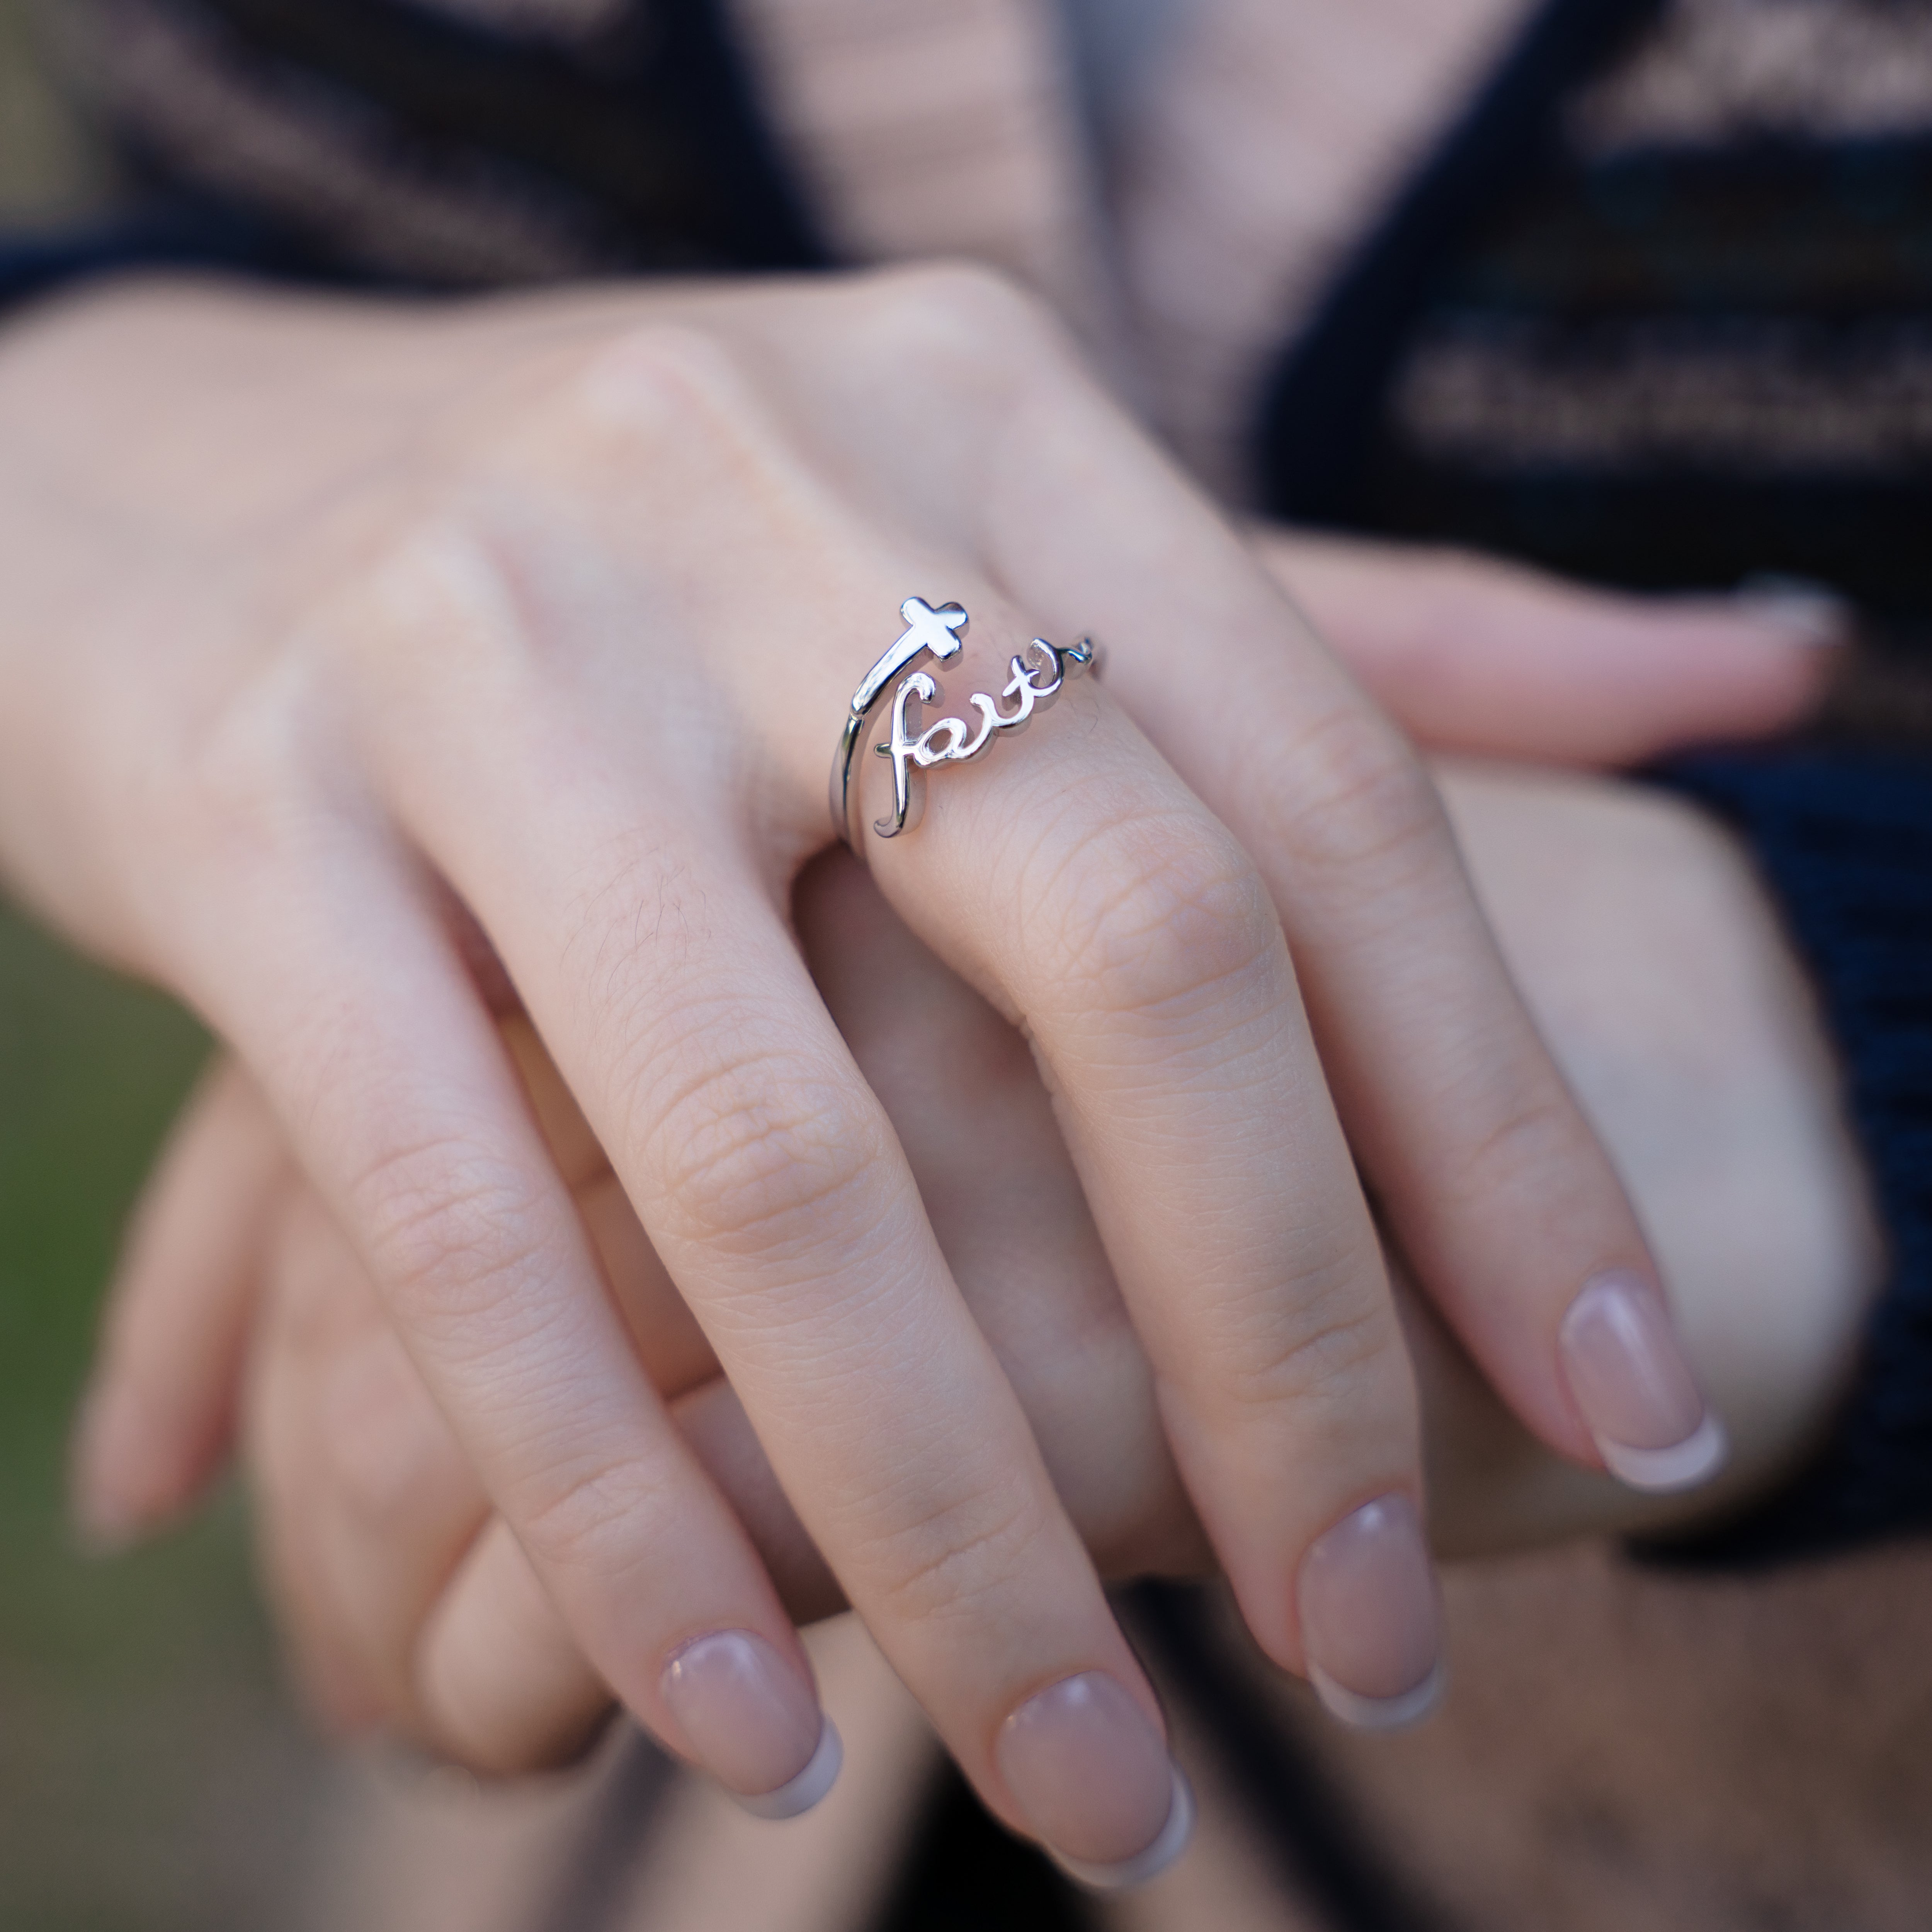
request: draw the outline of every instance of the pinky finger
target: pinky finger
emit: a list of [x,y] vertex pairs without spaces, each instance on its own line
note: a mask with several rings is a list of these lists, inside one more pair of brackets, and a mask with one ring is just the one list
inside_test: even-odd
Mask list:
[[223,1058],[205,1075],[176,1124],[137,1207],[106,1303],[99,1348],[77,1419],[72,1456],[71,1504],[79,1532],[93,1547],[118,1549],[164,1526],[194,1504],[225,1465],[232,1444],[241,1368],[256,1310],[270,1216],[289,1174],[280,1135],[254,1084],[234,1062]]

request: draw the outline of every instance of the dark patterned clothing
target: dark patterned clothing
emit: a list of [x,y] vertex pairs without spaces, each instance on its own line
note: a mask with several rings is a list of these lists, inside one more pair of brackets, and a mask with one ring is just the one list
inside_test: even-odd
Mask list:
[[1279,370],[1258,452],[1270,508],[1283,514],[1504,551],[1580,576],[1640,587],[1724,586],[1773,573],[1824,580],[1855,601],[1865,631],[1864,684],[1893,700],[1883,712],[1848,691],[1834,748],[1689,760],[1664,772],[1748,836],[1826,999],[1892,1239],[1894,1286],[1874,1319],[1864,1386],[1814,1468],[1750,1522],[1700,1545],[1706,1559],[1763,1558],[1932,1522],[1932,8],[1805,0],[1690,0],[1642,9],[1583,2],[1548,8],[1460,129],[1369,242]]
[[[1603,73],[1588,57],[1634,10],[1627,6],[1558,6],[1544,16],[1543,58],[1497,80],[1491,97],[1411,192],[1411,209],[1436,194],[1427,280],[1378,333],[1374,366],[1352,376],[1352,410],[1320,443],[1276,436],[1270,490],[1278,509],[1508,550],[1579,575],[1638,586],[1725,585],[1772,569],[1833,584],[1890,628],[1916,634],[1932,620],[1932,8],[1816,0],[1678,0]],[[1318,338],[1280,386],[1284,423],[1338,353]],[[1372,282],[1383,248],[1412,261],[1410,209],[1402,209],[1357,266],[1358,280]],[[1359,310],[1342,297],[1330,313],[1359,334]]]

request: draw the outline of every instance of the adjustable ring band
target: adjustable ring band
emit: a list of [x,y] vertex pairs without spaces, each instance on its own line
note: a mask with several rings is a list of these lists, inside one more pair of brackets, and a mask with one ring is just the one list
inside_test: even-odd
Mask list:
[[[868,670],[852,698],[830,776],[830,806],[837,836],[856,850],[861,838],[853,823],[860,788],[859,763],[874,719],[890,688],[891,737],[873,749],[892,762],[893,806],[890,816],[874,821],[873,831],[881,838],[892,838],[916,826],[923,806],[922,774],[941,766],[968,762],[984,754],[999,735],[1022,731],[1035,713],[1051,706],[1068,679],[1097,666],[1096,648],[1088,638],[1064,650],[1037,637],[1009,662],[1009,677],[998,696],[973,693],[968,706],[979,715],[976,728],[958,716],[946,716],[924,724],[922,706],[944,701],[940,686],[918,662],[922,656],[941,663],[958,653],[970,621],[965,609],[955,602],[936,607],[913,596],[900,607],[906,630]],[[1013,709],[1002,709],[1000,699],[1012,700]]]

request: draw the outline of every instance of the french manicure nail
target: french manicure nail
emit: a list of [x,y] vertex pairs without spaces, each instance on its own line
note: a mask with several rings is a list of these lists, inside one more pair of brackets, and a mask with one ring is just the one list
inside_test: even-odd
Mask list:
[[1734,593],[1734,602],[1753,616],[1778,628],[1794,643],[1822,647],[1840,645],[1848,640],[1856,621],[1852,606],[1839,592],[1826,585],[1810,580],[1782,574],[1761,574],[1744,579]]
[[1419,1720],[1438,1702],[1445,1682],[1439,1610],[1432,1566],[1415,1505],[1402,1493],[1390,1493],[1360,1507],[1325,1532],[1304,1558],[1297,1594],[1310,1681],[1329,1712],[1354,1726],[1373,1730],[1393,1730]]
[[760,1818],[787,1819],[809,1810],[829,1792],[842,1765],[842,1747],[836,1729],[822,1713],[812,1689],[763,1637],[734,1629],[715,1633],[688,1642],[674,1655],[664,1674],[664,1696],[693,1756],[718,1780],[743,1809]]
[[1092,1888],[1114,1890],[1145,1882],[1172,1864],[1192,1834],[1192,1792],[1145,1712],[1123,1686],[1102,1672],[1088,1672],[1061,1680],[1035,1695],[1008,1718],[995,1747],[998,1769],[1030,1828],[1068,1874]]
[[1608,1468],[1629,1486],[1648,1492],[1688,1488],[1706,1479],[1722,1464],[1729,1449],[1722,1425],[1703,1400],[1660,1293],[1636,1274],[1618,1272],[1600,1275],[1586,1286],[1565,1315],[1559,1331],[1559,1349],[1571,1393]]

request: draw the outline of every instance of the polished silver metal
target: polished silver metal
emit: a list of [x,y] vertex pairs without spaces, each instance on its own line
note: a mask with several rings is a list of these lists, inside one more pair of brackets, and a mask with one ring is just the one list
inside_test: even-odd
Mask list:
[[[907,628],[866,674],[851,701],[831,775],[830,804],[838,836],[856,850],[860,842],[853,824],[859,789],[860,754],[889,686],[898,679],[890,702],[890,739],[873,747],[874,754],[892,760],[893,803],[890,816],[874,821],[872,830],[880,838],[892,838],[916,826],[922,813],[922,773],[944,765],[965,763],[982,756],[1000,734],[1016,734],[1057,698],[1067,679],[1096,666],[1096,648],[1089,638],[1064,650],[1037,637],[1009,661],[1009,676],[997,698],[981,692],[971,694],[968,707],[979,715],[976,729],[958,716],[946,716],[924,724],[921,707],[944,701],[938,682],[916,662],[923,656],[941,662],[958,653],[970,621],[964,608],[953,602],[935,607],[915,596],[900,607]],[[1002,710],[999,699],[1012,699],[1012,709]]]

